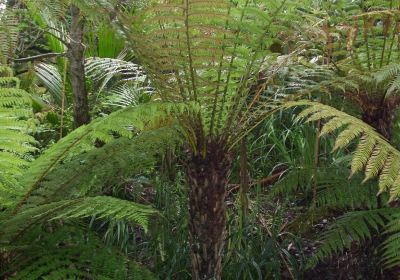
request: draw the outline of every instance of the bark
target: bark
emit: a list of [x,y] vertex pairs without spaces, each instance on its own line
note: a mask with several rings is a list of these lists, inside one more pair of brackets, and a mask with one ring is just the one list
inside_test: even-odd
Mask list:
[[84,65],[85,59],[85,48],[83,43],[84,21],[79,9],[78,7],[72,5],[71,8],[70,42],[68,46],[68,50],[69,68],[71,84],[74,100],[74,123],[76,128],[90,122],[88,96],[85,84],[85,69]]
[[366,123],[373,127],[388,140],[390,141],[392,137],[392,127],[395,114],[396,107],[391,106],[391,103],[383,101],[380,106],[376,106],[377,104],[371,106],[366,110],[363,111],[362,120]]
[[189,201],[189,205],[190,221],[189,225],[191,248],[192,274],[192,279],[196,280],[205,279],[221,279],[222,269],[222,262],[223,252],[226,234],[226,206],[225,201],[228,178],[232,160],[230,156],[224,149],[224,145],[217,141],[209,140],[207,147],[207,151],[205,156],[191,154],[187,166],[187,175],[190,186]]

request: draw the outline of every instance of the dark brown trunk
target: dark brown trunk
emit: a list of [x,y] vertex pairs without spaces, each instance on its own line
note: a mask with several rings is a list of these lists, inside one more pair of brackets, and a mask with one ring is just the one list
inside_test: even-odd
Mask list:
[[84,23],[83,18],[78,7],[72,5],[71,8],[70,42],[68,46],[68,53],[70,77],[74,101],[74,120],[75,128],[90,122],[88,99],[85,83],[85,69],[84,65],[85,59],[84,52],[85,54],[85,48],[83,42]]
[[392,108],[384,101],[381,106],[369,108],[369,110],[364,111],[362,116],[362,120],[366,123],[373,127],[383,136],[390,141],[392,137],[392,124],[394,117],[394,108]]
[[191,155],[188,162],[187,169],[188,182],[190,186],[189,203],[190,222],[189,225],[191,248],[192,274],[192,279],[196,280],[211,279],[221,279],[222,269],[222,262],[223,252],[226,234],[226,206],[225,201],[228,178],[232,160],[228,153],[225,150],[224,145],[217,141],[209,141],[207,147],[207,151],[205,156],[197,155]]

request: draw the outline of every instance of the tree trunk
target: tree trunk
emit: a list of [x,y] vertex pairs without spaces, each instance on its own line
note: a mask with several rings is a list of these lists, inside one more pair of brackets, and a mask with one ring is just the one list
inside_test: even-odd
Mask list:
[[191,154],[187,166],[187,175],[190,186],[189,203],[190,223],[189,223],[192,269],[192,279],[196,280],[213,279],[221,280],[222,268],[222,262],[223,252],[226,234],[226,206],[225,201],[228,178],[232,160],[230,156],[226,151],[223,145],[217,141],[209,141],[207,147],[207,151],[205,156]]
[[386,102],[383,102],[382,105],[377,108],[372,108],[363,112],[362,119],[363,121],[373,127],[382,135],[388,140],[390,141],[392,137],[392,124],[394,117],[394,109],[387,106]]
[[75,128],[90,122],[88,99],[85,83],[85,69],[84,65],[85,59],[84,52],[85,54],[85,48],[83,42],[84,23],[79,8],[73,5],[71,7],[70,42],[68,46],[68,53],[70,77],[74,101],[74,120]]

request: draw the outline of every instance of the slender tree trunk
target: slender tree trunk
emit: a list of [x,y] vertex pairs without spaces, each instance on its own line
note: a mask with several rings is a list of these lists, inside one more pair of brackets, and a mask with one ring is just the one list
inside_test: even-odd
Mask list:
[[225,151],[224,146],[216,141],[209,141],[206,154],[205,156],[197,155],[191,155],[188,162],[187,169],[187,175],[190,186],[189,202],[190,222],[189,226],[191,247],[192,275],[192,279],[197,280],[212,279],[221,280],[222,268],[222,262],[223,252],[226,234],[226,207],[225,200],[227,183],[232,160],[229,154]]
[[84,52],[85,54],[85,48],[83,42],[84,23],[79,8],[73,5],[70,7],[71,13],[70,41],[68,48],[68,54],[71,85],[74,98],[74,120],[75,128],[90,122],[88,99],[85,83],[85,69],[84,65],[85,59]]

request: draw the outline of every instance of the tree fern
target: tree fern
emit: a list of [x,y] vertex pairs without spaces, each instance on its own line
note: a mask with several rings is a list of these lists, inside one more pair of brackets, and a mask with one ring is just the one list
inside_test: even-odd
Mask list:
[[[183,123],[183,127],[196,127],[204,129],[204,135],[219,135],[225,134],[239,135],[248,129],[242,118],[253,122],[257,121],[260,114],[267,114],[269,108],[264,106],[262,110],[253,110],[252,106],[259,100],[260,96],[256,95],[254,101],[248,103],[246,99],[250,93],[249,88],[256,82],[255,78],[257,73],[262,69],[265,57],[269,53],[267,47],[273,40],[264,36],[267,29],[273,25],[273,20],[282,7],[270,2],[271,10],[270,14],[262,12],[259,7],[247,1],[236,5],[227,1],[190,1],[174,1],[170,3],[159,3],[145,10],[132,19],[122,13],[118,13],[121,28],[129,40],[151,80],[156,91],[164,100],[185,102],[192,101],[202,105],[199,118],[190,119],[186,118],[179,118]],[[197,136],[189,141],[193,144],[203,145],[205,140]],[[133,28],[124,28],[132,24]],[[258,115],[253,117],[246,117],[253,114]],[[228,139],[234,141],[234,137]],[[195,151],[199,147],[193,147]]]

